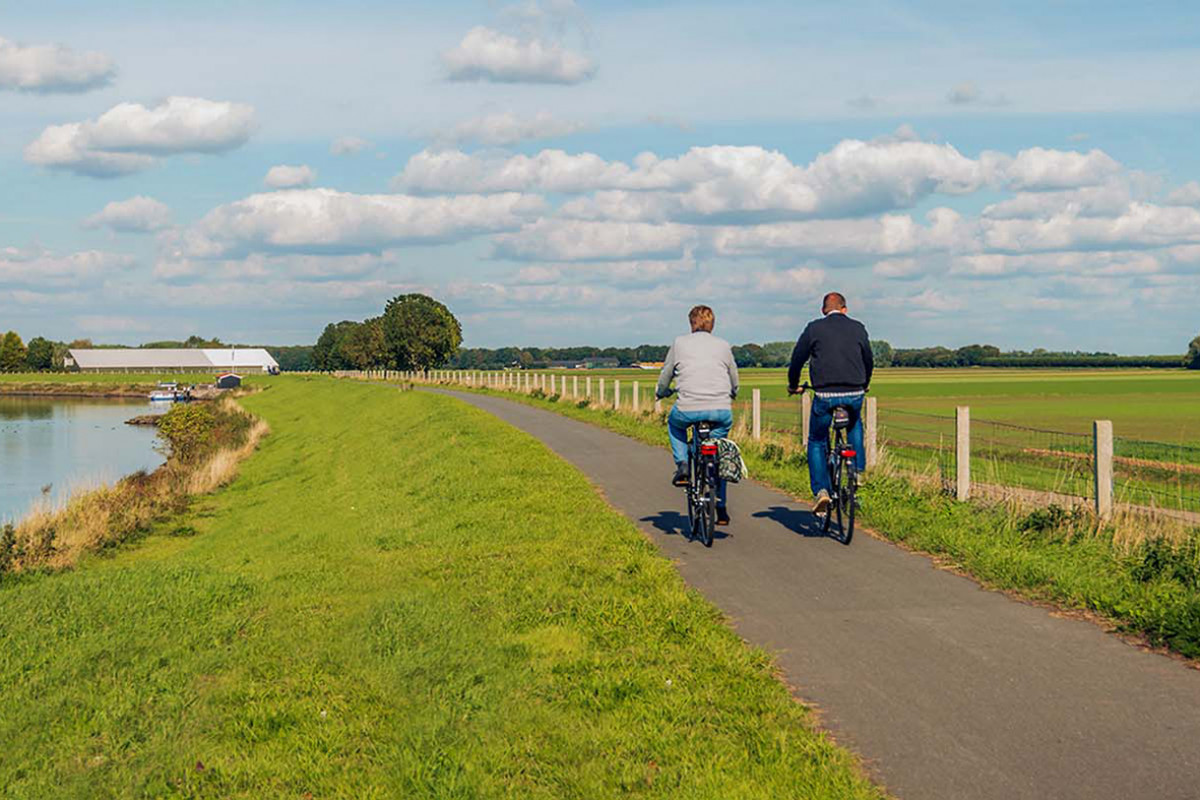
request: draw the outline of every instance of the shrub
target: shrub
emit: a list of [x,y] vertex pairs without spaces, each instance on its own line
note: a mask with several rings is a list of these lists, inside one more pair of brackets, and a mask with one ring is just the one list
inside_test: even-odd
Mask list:
[[167,444],[171,456],[185,463],[190,463],[196,461],[213,448],[213,433],[216,426],[216,416],[211,406],[206,403],[176,403],[159,421],[158,434]]
[[0,532],[0,574],[9,570],[16,556],[16,540],[15,529],[12,524],[5,524]]
[[1174,581],[1190,589],[1200,588],[1200,535],[1194,534],[1178,544],[1163,537],[1150,538],[1142,541],[1131,556],[1131,574],[1138,581],[1146,583],[1159,579]]

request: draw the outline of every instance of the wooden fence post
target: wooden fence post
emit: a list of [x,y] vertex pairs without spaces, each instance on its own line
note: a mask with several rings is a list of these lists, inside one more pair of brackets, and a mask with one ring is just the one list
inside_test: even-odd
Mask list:
[[967,501],[970,497],[971,480],[970,463],[970,412],[968,406],[959,406],[956,410],[956,496],[959,501]]
[[640,387],[638,381],[633,381],[632,387],[633,391],[632,410],[635,415],[640,413]]
[[752,391],[752,438],[755,440],[761,440],[761,390],[755,387]]
[[801,418],[802,440],[804,446],[806,447],[809,439],[811,418],[812,396],[811,392],[807,391],[801,397]]
[[1096,515],[1101,519],[1110,519],[1113,511],[1113,466],[1114,444],[1112,422],[1107,420],[1096,420],[1094,424],[1094,490]]
[[864,420],[865,452],[866,465],[868,469],[875,467],[878,461],[877,408],[877,398],[867,397],[865,401],[865,416]]
[[620,379],[614,379],[613,384],[613,390],[614,397],[613,410],[620,410],[620,402],[621,398],[620,393]]

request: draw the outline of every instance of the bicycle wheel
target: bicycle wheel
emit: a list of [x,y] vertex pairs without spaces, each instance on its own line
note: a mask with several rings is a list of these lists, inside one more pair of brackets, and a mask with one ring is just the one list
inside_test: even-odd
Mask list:
[[842,485],[839,489],[839,502],[840,510],[839,515],[842,526],[841,542],[845,545],[849,545],[853,536],[856,507],[856,466],[852,460],[847,460],[842,471]]
[[698,517],[701,540],[706,547],[712,547],[716,518],[716,501],[711,465],[706,465],[703,474],[699,497]]
[[687,536],[689,540],[695,539],[698,534],[697,529],[697,511],[696,488],[697,485],[696,476],[695,462],[689,453],[689,482],[685,492],[685,500],[687,508],[687,513],[688,525]]

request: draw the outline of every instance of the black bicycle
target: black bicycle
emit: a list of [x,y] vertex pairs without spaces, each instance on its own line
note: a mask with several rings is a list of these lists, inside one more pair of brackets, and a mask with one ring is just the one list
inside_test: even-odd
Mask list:
[[[827,448],[827,468],[831,487],[829,504],[820,516],[822,532],[849,546],[853,536],[857,503],[856,494],[858,482],[856,460],[857,452],[847,441],[847,433],[854,423],[854,413],[850,407],[838,405],[832,409],[832,421],[829,434],[831,440]],[[801,394],[810,387],[806,382],[797,393]],[[833,525],[836,516],[836,531]]]
[[689,425],[689,480],[686,488],[690,539],[700,539],[707,548],[712,546],[717,516],[718,446],[710,434],[716,424],[707,420]]

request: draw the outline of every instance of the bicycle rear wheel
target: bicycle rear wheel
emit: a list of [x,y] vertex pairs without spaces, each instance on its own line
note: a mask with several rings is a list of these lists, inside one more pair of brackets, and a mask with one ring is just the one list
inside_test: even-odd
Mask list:
[[845,459],[839,472],[839,479],[837,501],[838,518],[840,532],[838,537],[839,541],[845,545],[849,545],[853,536],[856,508],[856,468],[852,460]]
[[700,490],[698,494],[698,505],[697,512],[701,542],[707,547],[712,547],[716,521],[716,501],[713,478],[710,468],[706,465],[701,480]]

